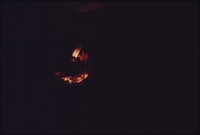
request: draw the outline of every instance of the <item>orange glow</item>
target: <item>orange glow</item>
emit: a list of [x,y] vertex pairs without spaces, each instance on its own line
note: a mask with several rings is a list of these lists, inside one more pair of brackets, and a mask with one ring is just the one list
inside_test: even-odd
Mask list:
[[[79,74],[71,75],[65,75],[64,73],[60,72],[55,72],[54,75],[58,76],[60,79],[67,83],[71,84],[76,83],[76,84],[79,83],[83,82],[87,77],[88,79],[89,74],[89,70],[87,66],[85,65],[84,64],[83,68],[85,72]],[[83,61],[87,62],[88,58],[88,53],[81,50],[81,46],[79,46],[75,48],[72,52],[72,57],[71,61],[74,62],[78,62],[82,63]],[[77,61],[78,58],[81,61]]]
[[75,76],[67,76],[60,78],[66,82],[70,83],[68,84],[76,83],[80,83],[84,81],[82,80],[85,80],[89,75],[89,74],[85,72],[86,73],[82,73]]
[[[72,62],[76,62],[78,58],[80,61],[87,61],[88,60],[88,54],[86,52],[81,52],[81,47],[80,46],[74,49],[72,53],[72,59],[71,60]],[[81,53],[80,52],[81,52]]]
[[72,53],[72,56],[75,58],[77,58],[81,50],[81,49],[80,45],[79,47],[75,48]]

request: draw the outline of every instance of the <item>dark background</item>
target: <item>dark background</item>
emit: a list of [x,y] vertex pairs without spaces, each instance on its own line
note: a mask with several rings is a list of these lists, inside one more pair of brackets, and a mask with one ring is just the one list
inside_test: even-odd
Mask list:
[[[194,2],[100,2],[93,3],[89,2],[3,2],[1,8],[2,12],[1,21],[1,77],[2,81],[1,104],[2,131],[8,133],[30,133],[119,133],[196,133],[198,129],[198,54],[199,46],[198,33],[198,4]],[[92,73],[83,85],[74,85],[70,86],[57,79],[53,74],[56,71],[63,69],[68,56],[76,43],[82,43],[88,52]]]

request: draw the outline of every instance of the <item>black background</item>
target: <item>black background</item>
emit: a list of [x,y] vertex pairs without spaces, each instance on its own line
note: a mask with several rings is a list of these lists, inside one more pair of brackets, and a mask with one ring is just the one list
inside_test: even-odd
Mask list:
[[[1,65],[2,88],[1,97],[2,131],[11,133],[21,132],[30,133],[137,133],[195,133],[198,129],[198,45],[198,4],[193,2],[110,2],[104,3],[108,7],[102,10],[97,10],[84,13],[77,12],[76,8],[91,2],[2,2],[1,33],[2,34],[1,55],[2,67]],[[64,68],[64,64],[76,43],[82,43],[88,52],[92,73],[84,84],[68,86],[54,76],[53,73]]]

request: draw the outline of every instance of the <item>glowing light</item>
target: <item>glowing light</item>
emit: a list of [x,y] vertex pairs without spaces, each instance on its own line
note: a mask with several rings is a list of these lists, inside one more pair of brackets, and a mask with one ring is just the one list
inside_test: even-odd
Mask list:
[[73,52],[72,51],[72,56],[75,58],[77,58],[81,50],[81,49],[80,45],[79,47],[75,48]]
[[[85,72],[78,74],[69,76],[65,75],[61,72],[55,72],[54,74],[57,76],[59,76],[59,78],[67,83],[71,84],[75,83],[79,83],[83,82],[86,78],[88,78],[89,75],[88,68],[85,64],[83,68],[85,71]],[[77,62],[77,59],[81,60],[78,62],[83,62],[83,61],[87,62],[88,58],[88,53],[81,50],[81,46],[79,46],[75,48],[72,52],[72,57],[71,61],[73,62]]]
[[85,72],[86,73],[82,73],[75,76],[69,76],[61,77],[62,81],[63,79],[64,81],[70,83],[68,84],[76,83],[80,83],[84,81],[82,80],[85,80],[89,75],[89,74]]

